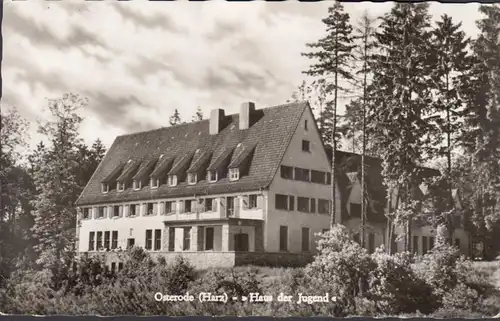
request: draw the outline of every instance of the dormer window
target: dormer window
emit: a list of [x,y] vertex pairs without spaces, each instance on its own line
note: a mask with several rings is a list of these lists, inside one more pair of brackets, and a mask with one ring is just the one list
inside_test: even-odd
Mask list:
[[153,190],[154,189],[159,187],[159,179],[155,178],[151,178],[150,181],[150,186]]
[[239,179],[239,169],[237,168],[233,168],[229,169],[229,178],[231,181],[235,181]]
[[207,180],[210,182],[217,182],[218,178],[217,171],[208,171],[207,176]]
[[188,176],[188,184],[196,184],[197,182],[197,174],[193,173],[189,173]]
[[133,188],[134,190],[138,190],[141,189],[142,186],[141,181],[137,180],[134,180],[133,184]]
[[117,191],[120,191],[118,192],[124,191],[125,187],[125,184],[122,182],[117,182]]
[[109,184],[105,183],[102,183],[101,186],[101,192],[104,193],[108,193],[109,191]]
[[169,175],[168,178],[168,185],[171,186],[177,186],[177,175]]

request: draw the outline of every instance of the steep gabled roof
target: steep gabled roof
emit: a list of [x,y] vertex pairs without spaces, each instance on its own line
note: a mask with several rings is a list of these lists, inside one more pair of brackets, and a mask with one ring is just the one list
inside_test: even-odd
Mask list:
[[188,165],[189,165],[193,158],[194,154],[194,152],[189,152],[183,155],[179,155],[175,161],[175,162],[171,169],[168,173],[168,175],[177,175],[184,171]]
[[195,173],[199,171],[204,165],[205,167],[207,163],[212,157],[212,152],[209,150],[201,150],[195,155],[190,167],[187,170],[188,173]]
[[[239,114],[227,115],[225,124],[218,135],[209,135],[209,120],[205,120],[117,137],[78,200],[76,205],[87,205],[118,201],[131,201],[152,199],[162,197],[175,197],[245,191],[267,188],[271,182],[306,107],[307,102],[299,102],[255,110],[255,119],[249,129],[239,130]],[[225,150],[229,148],[233,149],[240,143],[244,146],[250,146],[254,145],[252,161],[247,174],[236,181],[231,181],[227,178],[221,179],[214,183],[202,181],[192,185],[182,182],[173,188],[162,183],[158,189],[150,189],[149,185],[139,190],[128,189],[122,192],[111,190],[105,194],[101,193],[100,184],[101,180],[110,174],[121,163],[130,159],[144,159],[148,157],[158,157],[162,154],[167,158],[175,157],[174,168],[182,156],[194,152],[198,149],[208,149],[214,152],[210,163]],[[231,162],[235,162],[237,155],[233,153]]]
[[[374,157],[365,156],[366,172],[366,184],[370,198],[374,202],[368,208],[368,216],[370,216],[370,208],[373,208],[372,218],[379,220],[384,219],[384,213],[386,205],[386,188],[383,183],[382,170],[382,160]],[[342,216],[345,218],[346,209],[352,181],[355,179],[361,180],[358,173],[357,179],[354,172],[361,172],[361,155],[354,153],[342,151],[336,151],[336,164],[338,165],[337,180],[339,189],[341,196],[341,200]],[[438,170],[425,167],[420,167],[420,177],[423,179],[441,174]],[[419,187],[415,187],[413,191],[418,198],[422,192]],[[326,147],[327,156],[331,161],[332,153],[332,148]]]
[[252,144],[245,145],[241,145],[236,148],[233,159],[229,165],[228,168],[238,168],[250,155],[254,150],[256,145],[255,143],[250,143]]

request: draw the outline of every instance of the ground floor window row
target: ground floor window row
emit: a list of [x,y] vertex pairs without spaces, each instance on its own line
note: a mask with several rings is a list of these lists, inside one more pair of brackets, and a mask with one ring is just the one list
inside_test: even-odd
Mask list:
[[[90,231],[89,234],[89,238],[88,251],[95,251],[117,249],[118,247],[118,231]],[[157,251],[161,250],[162,246],[162,229],[147,229],[145,235],[145,244],[144,248],[147,250],[152,250]],[[127,238],[127,248],[135,247],[135,238]]]
[[166,215],[180,213],[211,212],[215,212],[219,209],[217,199],[219,199],[220,206],[227,207],[227,211],[232,213],[234,209],[240,206],[239,201],[241,197],[241,205],[244,210],[251,209],[257,209],[261,207],[259,201],[262,196],[255,194],[250,194],[239,197],[230,196],[219,198],[205,198],[191,199],[176,201],[148,202],[144,203],[120,205],[92,207],[86,207],[82,208],[82,214],[84,219],[90,219],[94,210],[94,218],[119,217],[130,217],[142,215],[146,216],[159,214]]
[[320,199],[305,197],[291,195],[275,194],[275,208],[279,210],[293,211],[297,210],[298,212],[309,213],[329,214],[331,205],[331,201],[326,199]]
[[[435,237],[427,236],[420,236],[414,235],[412,238],[412,242],[411,246],[412,248],[412,252],[416,254],[422,254],[422,255],[426,254],[431,250],[434,248],[435,242]],[[456,247],[460,248],[460,240],[459,238],[455,238],[453,243]],[[450,239],[447,239],[448,244],[450,244]]]
[[[296,236],[291,234],[289,231],[288,226],[279,226],[279,252],[289,252],[289,240],[291,236],[294,237]],[[301,248],[302,252],[310,252],[312,248],[311,245],[312,236],[311,233],[311,229],[307,227],[302,227],[300,232],[301,242]],[[329,231],[329,229],[322,229],[321,233],[325,233]]]

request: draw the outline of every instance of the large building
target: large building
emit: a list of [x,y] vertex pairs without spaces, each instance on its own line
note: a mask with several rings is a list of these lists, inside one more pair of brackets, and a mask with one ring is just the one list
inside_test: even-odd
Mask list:
[[[256,110],[254,103],[242,103],[239,114],[227,115],[220,109],[212,110],[210,118],[206,120],[117,137],[77,201],[79,212],[77,231],[79,252],[106,253],[106,259],[112,267],[119,265],[119,250],[132,246],[142,247],[156,256],[163,256],[169,260],[181,255],[198,267],[243,265],[247,264],[302,265],[310,260],[315,252],[316,234],[328,230],[330,222],[331,184],[330,166],[331,152],[324,147],[311,109],[306,102],[301,102]],[[359,222],[359,186],[357,175],[349,164],[336,180],[336,222],[343,222],[356,233]],[[369,250],[385,243],[386,231],[384,211],[386,196],[375,165],[372,176],[368,174],[374,201],[370,201],[368,239]],[[428,228],[417,228],[413,231],[421,251],[426,250],[434,232]],[[355,154],[338,152],[339,165],[356,158]],[[455,233],[465,250],[467,244],[466,233]]]

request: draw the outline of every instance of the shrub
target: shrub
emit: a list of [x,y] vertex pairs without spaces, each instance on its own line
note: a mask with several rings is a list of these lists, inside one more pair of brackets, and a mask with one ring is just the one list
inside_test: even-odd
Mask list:
[[403,313],[410,313],[421,312],[426,314],[431,312],[436,308],[432,292],[432,288],[416,275],[411,267],[411,256],[407,253],[398,253],[391,255],[384,253],[382,249],[378,249],[372,256],[376,267],[370,272],[369,287],[369,296],[375,303],[377,314],[390,315],[395,315]]
[[308,277],[310,283],[311,289],[315,289],[314,293],[320,293],[327,292],[339,298],[338,305],[335,313],[342,315],[356,314],[356,297],[363,294],[363,288],[362,284],[368,280],[370,270],[374,269],[374,263],[367,251],[351,239],[345,227],[337,224],[333,229],[322,235],[318,243],[318,248],[319,252],[312,263],[305,267],[305,273]]

